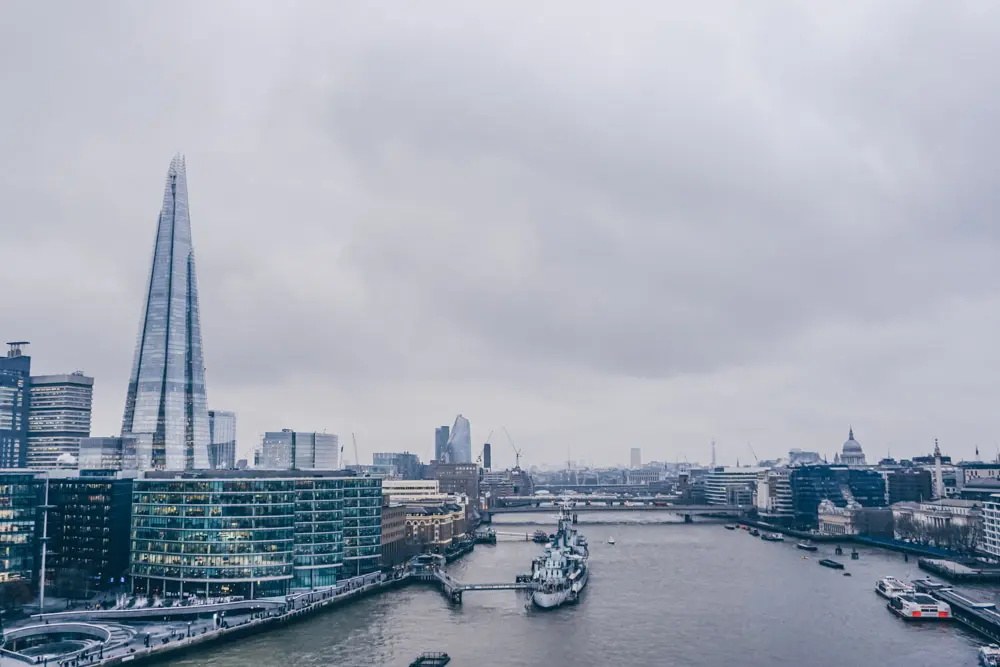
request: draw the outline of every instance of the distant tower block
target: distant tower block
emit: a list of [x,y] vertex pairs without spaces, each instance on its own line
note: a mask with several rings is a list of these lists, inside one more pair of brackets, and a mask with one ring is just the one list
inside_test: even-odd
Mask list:
[[487,470],[491,470],[491,444],[488,442],[483,445],[483,467]]

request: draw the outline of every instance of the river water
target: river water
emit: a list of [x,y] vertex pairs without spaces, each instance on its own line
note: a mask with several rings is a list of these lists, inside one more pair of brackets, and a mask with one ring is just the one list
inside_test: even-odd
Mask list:
[[[891,574],[908,580],[920,576],[915,562],[905,563],[901,555],[862,547],[858,562],[842,557],[853,577],[817,565],[820,558],[833,555],[833,545],[807,556],[792,543],[766,543],[742,531],[727,531],[718,523],[686,525],[624,513],[581,520],[579,527],[591,543],[591,580],[579,604],[545,612],[526,608],[526,595],[515,591],[466,592],[462,606],[451,606],[437,590],[416,585],[361,601],[292,626],[171,661],[169,666],[243,667],[298,666],[404,667],[422,651],[447,651],[452,657],[451,667],[604,667],[608,665],[694,667],[799,665],[817,667],[867,666],[894,667],[976,665],[976,650],[983,641],[954,624],[908,624],[893,616],[872,589],[877,578]],[[528,569],[540,546],[503,537],[497,546],[483,546],[448,568],[458,579],[469,582],[503,582]],[[493,524],[498,531],[533,532],[542,523],[556,519],[534,516],[534,523],[520,523],[512,516]],[[605,543],[613,534],[616,546]]]

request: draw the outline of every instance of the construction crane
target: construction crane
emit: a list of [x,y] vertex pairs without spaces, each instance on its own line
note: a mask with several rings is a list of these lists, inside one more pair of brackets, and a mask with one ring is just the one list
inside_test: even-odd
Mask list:
[[484,446],[480,451],[476,461],[477,464],[482,464],[483,460],[484,452],[485,448],[485,444],[489,444],[494,430],[491,430],[485,441]]
[[515,469],[519,469],[519,462],[522,455],[522,451],[515,446],[511,437],[505,426],[501,426],[511,446],[515,453],[516,461],[515,465]]
[[754,457],[755,461],[759,464],[759,460],[757,456],[754,451],[750,442],[748,442],[748,447]]
[[355,464],[357,468],[360,473],[360,464],[357,445],[356,437],[354,432],[352,432],[352,438],[355,457]]

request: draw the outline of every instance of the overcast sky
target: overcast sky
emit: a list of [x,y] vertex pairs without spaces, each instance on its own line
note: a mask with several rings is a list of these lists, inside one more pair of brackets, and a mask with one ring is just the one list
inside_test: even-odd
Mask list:
[[422,3],[240,2],[6,2],[0,9],[0,286],[0,335],[30,341],[35,373],[83,370],[95,377],[94,435],[118,433],[166,171],[173,152],[186,154],[210,407],[238,412],[240,449],[248,452],[266,429],[336,431],[348,444],[355,431],[363,463],[376,451],[408,449],[430,459],[435,428],[464,413],[479,444],[492,428],[496,463],[514,463],[500,426],[506,425],[529,465],[574,460],[605,464],[627,461],[630,446],[642,447],[643,459],[708,461],[714,436],[720,463],[775,457],[796,446],[833,455],[852,424],[869,458],[927,453],[936,436],[954,457],[996,456],[1000,433],[999,186],[1000,4],[984,2],[435,2]]

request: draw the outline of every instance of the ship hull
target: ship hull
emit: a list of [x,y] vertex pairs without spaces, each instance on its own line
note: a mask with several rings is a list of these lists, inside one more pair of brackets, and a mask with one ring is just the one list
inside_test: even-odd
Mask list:
[[532,603],[536,606],[543,609],[550,609],[558,607],[565,603],[569,600],[570,594],[570,590],[564,590],[549,593],[537,591],[532,594]]

